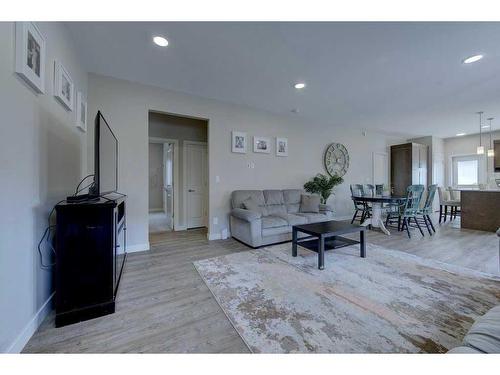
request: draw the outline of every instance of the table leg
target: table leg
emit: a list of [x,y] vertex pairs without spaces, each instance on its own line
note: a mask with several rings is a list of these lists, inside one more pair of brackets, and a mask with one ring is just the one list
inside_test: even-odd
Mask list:
[[366,258],[366,250],[365,235],[365,231],[363,230],[361,231],[360,232],[360,255],[362,258]]
[[382,219],[382,213],[383,211],[382,207],[382,203],[374,202],[373,201],[372,208],[372,217],[364,221],[361,225],[362,226],[367,226],[371,224],[372,226],[373,227],[380,228],[381,231],[387,235],[390,235],[390,233],[386,228],[384,223]]
[[293,227],[292,228],[292,255],[293,257],[297,257],[297,229]]
[[320,235],[318,243],[318,269],[323,270],[324,268],[324,256],[325,240],[324,236]]

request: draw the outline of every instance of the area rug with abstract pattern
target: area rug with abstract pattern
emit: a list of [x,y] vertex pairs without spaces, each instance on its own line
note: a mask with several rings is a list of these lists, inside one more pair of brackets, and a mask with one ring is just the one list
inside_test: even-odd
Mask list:
[[291,243],[197,261],[194,265],[234,327],[253,353],[317,352],[322,353],[389,353],[444,352],[458,345],[475,319],[500,302],[500,278],[495,276],[387,249],[371,244],[367,244],[367,258],[360,258],[358,245],[329,251],[325,255],[325,270],[317,270],[317,254],[299,247],[299,255],[295,258],[291,256]]

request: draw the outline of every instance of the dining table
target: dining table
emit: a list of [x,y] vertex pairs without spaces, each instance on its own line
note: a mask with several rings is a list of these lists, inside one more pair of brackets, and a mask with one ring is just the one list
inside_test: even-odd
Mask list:
[[353,195],[352,199],[358,202],[364,202],[367,206],[370,202],[372,208],[371,217],[364,220],[361,224],[361,226],[366,226],[371,225],[371,227],[378,228],[387,235],[390,235],[390,231],[386,227],[382,215],[384,211],[384,204],[395,204],[402,205],[407,200],[406,196],[390,195]]

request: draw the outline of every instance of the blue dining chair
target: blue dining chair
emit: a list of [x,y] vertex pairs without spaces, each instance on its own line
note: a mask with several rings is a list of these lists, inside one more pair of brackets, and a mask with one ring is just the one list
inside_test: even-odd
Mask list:
[[433,207],[432,207],[435,195],[437,189],[437,185],[429,185],[426,199],[422,208],[418,210],[417,216],[417,220],[426,225],[428,231],[431,236],[432,232],[436,232],[430,216],[433,212]]
[[401,231],[406,229],[408,237],[411,238],[409,227],[411,223],[412,218],[420,232],[423,237],[424,233],[417,218],[417,214],[419,213],[421,200],[424,190],[424,185],[410,185],[407,189],[407,193],[406,200],[401,212],[402,222]]

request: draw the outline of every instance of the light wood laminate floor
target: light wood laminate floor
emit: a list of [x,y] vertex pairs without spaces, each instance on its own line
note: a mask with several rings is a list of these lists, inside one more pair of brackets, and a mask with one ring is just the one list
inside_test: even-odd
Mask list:
[[[54,328],[54,312],[48,316],[26,346],[23,352],[77,352],[206,352],[248,352],[247,348],[226,317],[191,263],[196,260],[248,250],[249,248],[234,240],[208,241],[204,230],[151,234],[151,251],[129,254],[122,279],[115,314],[59,328]],[[367,236],[368,242],[426,257],[491,273],[499,274],[498,257],[498,240],[494,233],[455,229],[447,224],[439,227],[436,235],[423,237],[413,230],[413,237],[409,240],[404,233],[393,231],[390,237],[375,231],[368,231]]]

